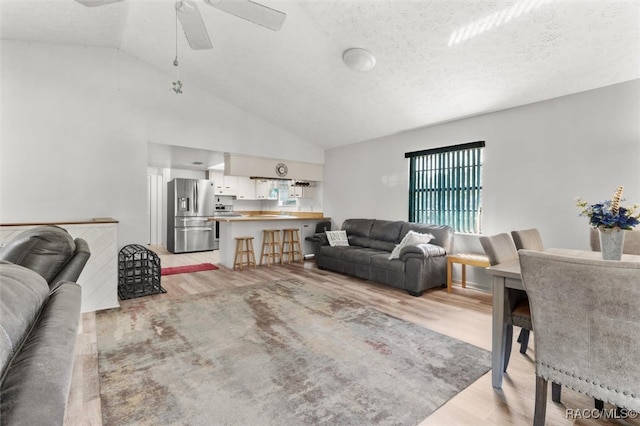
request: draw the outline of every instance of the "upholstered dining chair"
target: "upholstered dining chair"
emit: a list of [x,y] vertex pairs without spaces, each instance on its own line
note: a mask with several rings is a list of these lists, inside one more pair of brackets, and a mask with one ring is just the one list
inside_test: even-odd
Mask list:
[[[635,229],[633,230],[627,230],[625,233],[625,237],[623,245],[623,254],[627,254],[640,255],[640,230]],[[601,251],[600,248],[599,234],[597,229],[593,228],[590,228],[590,246],[592,251]]]
[[[523,328],[523,334],[520,338],[520,352],[525,354],[527,347],[530,333],[532,326],[528,300],[526,292],[521,290],[508,288],[505,294],[505,321],[507,325],[506,340],[507,341],[504,360],[504,371],[506,372],[510,357],[513,335],[513,325]],[[480,242],[488,258],[491,265],[513,261],[518,259],[518,253],[515,245],[510,235],[506,233],[496,234],[496,235],[480,237]]]
[[536,368],[536,396],[534,418],[534,426],[545,425],[547,390],[547,380],[559,384],[628,410],[640,411],[640,393],[637,388],[640,381],[640,312],[636,302],[640,297],[640,262],[614,261],[568,257],[544,252],[521,250],[519,253],[523,285],[529,297],[533,324],[536,331],[535,358]]
[[[511,232],[517,250],[523,249],[527,250],[544,251],[544,245],[540,234],[537,229],[525,229]],[[527,348],[530,334],[529,330],[522,329],[517,341],[521,346],[520,352],[524,354]],[[561,403],[561,385],[552,382],[552,400],[557,403]],[[601,410],[604,408],[604,402],[594,397],[594,408]]]
[[512,237],[517,250],[523,249],[532,250],[543,251],[544,247],[542,239],[540,233],[538,229],[532,228],[534,229],[519,230],[511,232]]
[[[540,233],[537,229],[533,228],[533,229],[520,230],[512,231],[511,234],[517,250],[524,249],[542,251],[544,250],[544,245]],[[530,335],[530,331],[526,329],[522,329],[518,338],[517,342],[520,343],[520,352],[524,354],[527,348]]]

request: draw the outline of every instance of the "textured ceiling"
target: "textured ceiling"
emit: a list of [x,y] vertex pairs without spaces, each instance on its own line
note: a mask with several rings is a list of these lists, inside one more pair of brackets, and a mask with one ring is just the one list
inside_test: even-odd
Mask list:
[[[342,1],[259,1],[288,15],[281,32],[274,32],[224,13],[197,0],[213,44],[213,50],[191,51],[180,33],[180,71],[185,91],[198,87],[324,148],[362,141],[444,121],[493,111],[600,87],[640,77],[640,0],[628,1],[591,0],[449,1],[346,0]],[[72,0],[0,0],[0,34],[3,39],[118,48],[173,75],[175,43],[173,0],[133,0],[89,9]],[[351,47],[365,48],[377,56],[376,68],[366,73],[352,71],[341,62],[342,52]]]

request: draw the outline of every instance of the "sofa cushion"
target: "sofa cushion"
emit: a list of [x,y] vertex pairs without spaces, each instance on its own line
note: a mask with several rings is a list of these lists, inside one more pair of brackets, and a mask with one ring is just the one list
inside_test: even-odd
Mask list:
[[429,243],[442,247],[446,253],[453,253],[454,234],[449,226],[443,225],[431,225],[419,223],[405,222],[403,225],[400,235],[402,239],[411,230],[420,233],[433,235],[434,239]]
[[350,236],[349,241],[350,245],[355,246],[359,246],[365,248],[370,248],[374,249],[388,252],[392,251],[396,244],[393,242],[377,240],[370,238],[355,236]]
[[41,226],[24,231],[18,235],[4,247],[0,253],[0,259],[25,267],[40,274],[49,284],[75,253],[76,247],[74,240],[65,229],[55,226]]
[[341,258],[346,250],[349,250],[351,246],[336,246],[332,247],[328,245],[325,245],[320,247],[319,253],[323,256],[330,258]]
[[400,258],[403,259],[412,255],[417,258],[432,257],[445,256],[446,252],[443,248],[437,245],[433,244],[420,244],[416,245],[410,245],[403,248],[400,252]]
[[388,258],[390,260],[399,258],[401,250],[407,246],[413,246],[421,244],[428,244],[434,237],[430,234],[423,234],[413,231],[409,231],[398,245],[395,246]]
[[20,349],[37,318],[40,313],[42,307],[49,297],[49,286],[42,276],[24,267],[8,263],[1,263],[0,269],[0,382],[4,380],[7,368],[15,355]]
[[381,253],[379,252],[381,251],[370,248],[365,248],[353,247],[349,250],[346,250],[342,253],[342,257],[344,261],[357,264],[365,265],[369,265],[371,256]]
[[[403,222],[399,221],[398,222],[382,220],[356,219],[348,219],[343,224],[343,229],[345,229],[348,235],[349,245],[356,246],[391,252],[395,246],[397,242]],[[369,225],[371,226],[367,231]]]
[[339,231],[326,231],[326,234],[329,245],[333,247],[336,246],[348,246],[349,244],[347,237],[346,231],[343,230]]
[[77,283],[64,282],[49,295],[35,324],[19,351],[14,357],[3,379],[0,391],[0,416],[4,425],[62,425],[64,421],[65,407],[69,393],[73,369],[74,348],[80,319],[81,289]]
[[397,221],[375,220],[372,226],[369,236],[371,239],[389,242],[396,244],[400,240],[399,236],[402,229],[403,221]]
[[373,255],[382,254],[389,255],[386,253],[375,249],[352,246],[337,246],[333,247],[329,246],[322,246],[320,249],[320,255],[329,258],[334,258],[346,262],[367,265],[370,263],[369,258]]
[[348,236],[355,236],[369,238],[370,236],[370,232],[374,222],[374,219],[348,219],[343,222],[342,229],[346,231]]
[[388,256],[385,252],[384,254],[378,254],[371,256],[370,265],[375,268],[386,269],[401,272],[404,270],[405,263],[400,260],[389,260]]

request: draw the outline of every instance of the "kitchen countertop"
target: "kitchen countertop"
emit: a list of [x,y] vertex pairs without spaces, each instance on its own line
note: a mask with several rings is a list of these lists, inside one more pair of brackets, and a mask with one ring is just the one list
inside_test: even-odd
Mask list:
[[53,225],[65,225],[88,224],[94,224],[115,223],[119,223],[119,221],[112,218],[106,217],[104,218],[93,218],[86,220],[73,220],[53,222],[35,222],[13,223],[4,223],[0,224],[0,226],[30,226]]
[[271,215],[267,214],[262,215],[252,215],[230,216],[226,216],[210,217],[207,219],[211,221],[226,222],[244,222],[267,221],[294,220],[302,220],[306,221],[313,220],[313,221],[330,220],[330,218],[322,216],[318,217],[302,217],[294,215],[286,215],[275,214]]

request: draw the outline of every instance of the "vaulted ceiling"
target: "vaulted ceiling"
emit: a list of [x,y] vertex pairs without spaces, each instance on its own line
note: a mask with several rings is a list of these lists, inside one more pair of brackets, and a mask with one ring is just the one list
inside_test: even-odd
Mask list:
[[[358,142],[411,129],[596,88],[640,77],[640,1],[521,0],[517,1],[429,0],[258,1],[287,14],[282,30],[275,32],[225,13],[196,0],[213,44],[212,50],[191,51],[180,29],[177,37],[183,90],[203,90],[325,148]],[[174,0],[127,0],[90,9],[73,0],[0,0],[0,27],[2,39],[84,46],[99,46],[119,49],[173,75],[176,44]],[[354,47],[367,48],[377,59],[374,70],[366,72],[354,71],[341,62],[344,50]]]

